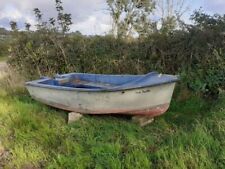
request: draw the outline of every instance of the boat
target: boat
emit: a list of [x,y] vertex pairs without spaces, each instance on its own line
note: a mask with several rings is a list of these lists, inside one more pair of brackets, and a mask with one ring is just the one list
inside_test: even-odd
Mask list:
[[73,73],[57,75],[53,78],[43,77],[37,80],[26,82],[26,87],[33,99],[56,108],[72,112],[77,112],[83,114],[116,114],[139,115],[143,115],[151,117],[158,116],[166,112],[170,104],[175,84],[178,80],[178,76],[164,74],[160,74],[156,72],[151,72],[144,75],[115,75],[97,74],[77,73]]

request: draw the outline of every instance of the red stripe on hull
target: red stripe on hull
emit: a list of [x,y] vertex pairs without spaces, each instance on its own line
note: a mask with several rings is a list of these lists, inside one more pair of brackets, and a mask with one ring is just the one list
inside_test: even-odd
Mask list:
[[162,115],[164,113],[168,110],[169,106],[169,104],[164,104],[162,105],[161,105],[151,108],[143,110],[137,111],[130,113],[133,115],[140,115],[149,116],[153,117]]

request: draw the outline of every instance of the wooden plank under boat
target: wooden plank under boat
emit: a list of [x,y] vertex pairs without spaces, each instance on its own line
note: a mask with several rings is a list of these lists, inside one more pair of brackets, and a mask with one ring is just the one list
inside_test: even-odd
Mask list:
[[58,75],[54,78],[43,78],[38,80],[27,82],[26,86],[31,96],[36,100],[48,105],[61,109],[69,111],[78,112],[82,114],[112,114],[117,113],[117,114],[140,115],[147,115],[153,117],[163,114],[169,107],[176,81],[178,81],[177,76],[169,75],[163,75],[156,72],[152,72],[145,75],[106,75],[94,74],[74,73]]

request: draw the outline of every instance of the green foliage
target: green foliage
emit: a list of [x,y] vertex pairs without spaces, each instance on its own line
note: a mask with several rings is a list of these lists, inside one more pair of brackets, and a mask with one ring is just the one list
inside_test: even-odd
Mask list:
[[0,60],[5,60],[3,59],[9,55],[8,48],[9,50],[9,42],[11,37],[10,35],[10,31],[5,30],[7,29],[1,28],[0,29]]
[[[11,58],[8,63],[30,79],[48,75],[50,76],[56,73],[79,72],[119,74],[123,73],[138,74],[145,73],[154,70],[164,73],[177,74],[181,75],[183,83],[192,90],[217,97],[220,89],[224,88],[225,60],[224,34],[225,22],[224,16],[217,15],[211,16],[205,14],[198,11],[193,14],[191,18],[196,23],[193,25],[185,25],[185,30],[174,30],[169,33],[158,32],[152,33],[147,38],[131,39],[128,42],[126,39],[116,38],[112,36],[83,36],[79,34],[68,33],[69,27],[72,23],[71,18],[69,14],[64,13],[61,1],[56,0],[56,7],[58,14],[57,19],[50,18],[49,22],[42,21],[42,14],[38,8],[34,10],[38,23],[36,32],[18,32],[16,28],[14,31],[14,40],[11,46]],[[114,5],[115,1],[109,1]]]
[[3,59],[9,55],[9,50],[8,52],[9,48],[9,41],[7,37],[5,37],[1,40],[0,38],[0,59],[5,60]]
[[4,28],[1,28],[0,26],[0,35],[9,35],[11,33],[9,31]]
[[0,42],[0,58],[7,56],[8,52],[8,44],[5,43],[7,42]]

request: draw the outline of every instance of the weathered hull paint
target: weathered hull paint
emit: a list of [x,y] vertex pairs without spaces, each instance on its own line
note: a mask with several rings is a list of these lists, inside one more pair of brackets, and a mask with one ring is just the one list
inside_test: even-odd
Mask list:
[[169,107],[175,85],[175,82],[156,86],[146,87],[136,89],[132,89],[120,91],[103,91],[99,92],[83,91],[75,91],[60,90],[48,88],[26,85],[29,92],[34,99],[39,101],[50,106],[65,110],[70,111],[78,112],[84,114],[118,114],[139,115],[158,116],[166,112]]

